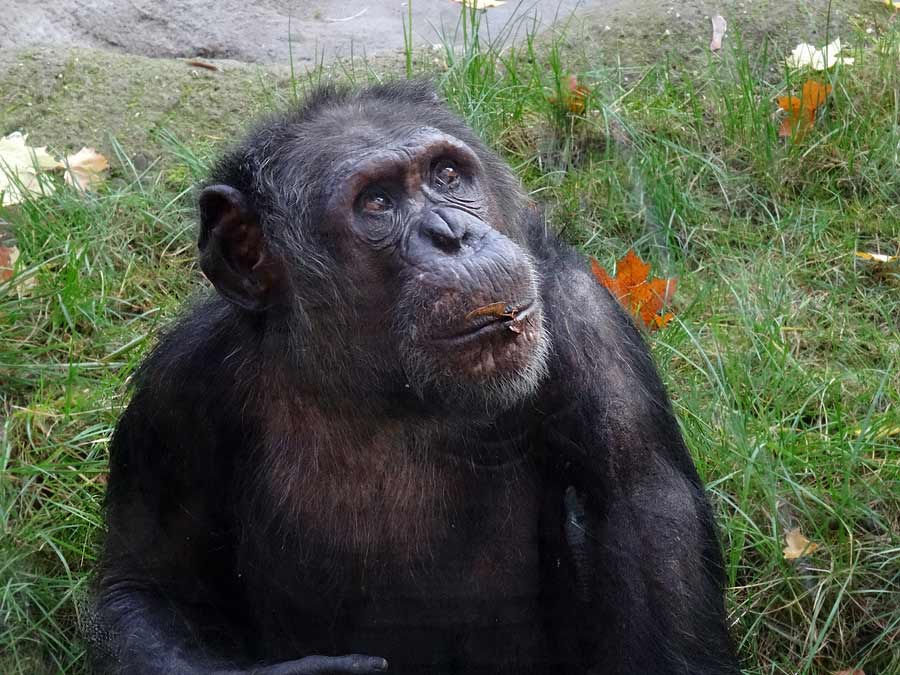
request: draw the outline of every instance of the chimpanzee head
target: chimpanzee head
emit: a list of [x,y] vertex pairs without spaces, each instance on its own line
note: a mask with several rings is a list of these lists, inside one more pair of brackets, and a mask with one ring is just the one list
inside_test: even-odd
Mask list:
[[508,168],[423,83],[403,83],[352,91],[330,88],[315,92],[300,109],[265,122],[219,164],[200,196],[201,231],[199,240],[201,268],[223,296],[247,315],[263,315],[262,329],[291,337],[278,345],[295,356],[299,379],[322,392],[412,396],[448,411],[496,410],[516,403],[536,387],[544,373],[549,341],[542,320],[539,279],[523,235],[524,196]]

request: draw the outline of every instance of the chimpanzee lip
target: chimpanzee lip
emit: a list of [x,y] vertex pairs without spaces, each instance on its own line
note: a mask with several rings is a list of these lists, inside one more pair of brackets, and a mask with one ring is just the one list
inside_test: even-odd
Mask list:
[[437,337],[436,342],[447,344],[461,344],[471,342],[507,330],[513,338],[521,332],[521,326],[525,320],[534,315],[538,305],[533,298],[524,302],[509,304],[512,308],[508,313],[514,317],[489,315],[475,317],[460,331],[444,336]]

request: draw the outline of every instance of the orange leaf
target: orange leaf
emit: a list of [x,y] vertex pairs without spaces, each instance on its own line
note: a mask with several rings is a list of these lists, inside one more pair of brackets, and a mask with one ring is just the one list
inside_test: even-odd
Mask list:
[[[563,95],[564,103],[569,112],[576,114],[584,113],[585,108],[585,102],[590,93],[590,89],[584,86],[578,84],[578,80],[576,75],[569,75],[567,79],[567,87],[568,91]],[[558,103],[557,97],[548,97],[549,101],[554,104]]]
[[777,98],[777,106],[788,114],[782,119],[779,131],[779,137],[783,138],[791,135],[794,128],[798,127],[801,120],[801,100],[794,96],[786,96]]
[[824,104],[832,89],[831,85],[826,85],[814,80],[809,80],[803,84],[800,98],[793,96],[784,96],[776,98],[777,106],[788,114],[782,119],[779,131],[779,137],[791,136],[796,129],[798,140],[815,121],[818,108]]
[[607,288],[616,299],[649,329],[658,329],[666,326],[673,317],[673,313],[666,313],[660,316],[663,306],[670,301],[675,291],[676,279],[648,279],[650,265],[645,262],[630,249],[617,263],[615,277],[611,277],[599,264],[595,259],[591,259],[592,272],[602,286]]
[[617,263],[616,268],[616,277],[618,281],[630,291],[634,288],[639,286],[646,281],[651,267],[635,254],[633,250],[629,250]]
[[653,324],[652,328],[657,329],[665,328],[668,324],[674,317],[674,313],[668,312],[661,316],[658,315],[653,317]]
[[832,85],[824,85],[817,81],[813,80],[809,80],[803,84],[801,96],[803,102],[802,106],[808,113],[810,122],[814,121],[817,108],[823,105],[832,90]]
[[568,104],[569,111],[575,114],[583,113],[585,109],[585,102],[591,91],[587,87],[579,85],[576,75],[570,75],[568,83],[569,87]]

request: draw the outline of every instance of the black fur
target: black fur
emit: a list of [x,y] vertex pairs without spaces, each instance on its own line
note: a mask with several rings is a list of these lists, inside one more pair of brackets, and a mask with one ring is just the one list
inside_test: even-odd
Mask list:
[[[387,662],[394,673],[738,673],[725,627],[722,564],[709,507],[646,347],[630,320],[589,274],[584,258],[549,233],[539,212],[528,206],[510,170],[423,84],[401,83],[359,90],[322,89],[297,110],[265,121],[218,164],[201,196],[201,264],[220,292],[194,305],[159,343],[135,376],[134,395],[112,438],[107,506],[108,535],[96,587],[95,615],[103,637],[92,651],[99,670],[120,673],[265,673],[269,675],[380,672]],[[454,337],[478,327],[486,331],[475,339]]]

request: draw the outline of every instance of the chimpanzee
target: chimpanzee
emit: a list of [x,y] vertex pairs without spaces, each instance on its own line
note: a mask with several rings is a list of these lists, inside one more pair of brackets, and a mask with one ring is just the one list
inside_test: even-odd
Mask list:
[[722,563],[709,505],[646,347],[631,320],[591,275],[584,257],[555,237],[505,164],[423,83],[394,83],[355,90],[329,86],[312,93],[301,107],[265,121],[219,162],[199,196],[201,268],[218,292],[192,306],[161,340],[135,376],[133,397],[112,437],[106,510],[108,531],[96,585],[93,659],[103,672],[304,675],[332,673],[467,674],[607,673],[640,675],[738,673],[725,622]]

